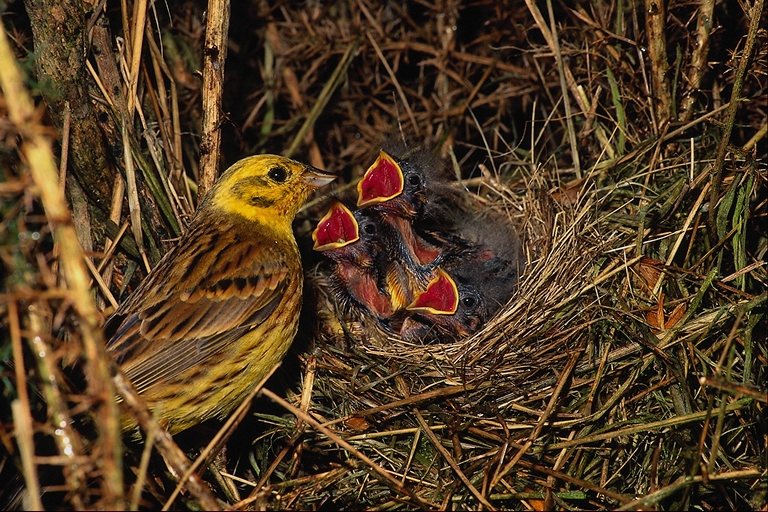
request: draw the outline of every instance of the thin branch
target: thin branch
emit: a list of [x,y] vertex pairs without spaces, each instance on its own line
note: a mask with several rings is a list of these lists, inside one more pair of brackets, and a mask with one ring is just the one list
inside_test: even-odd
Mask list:
[[664,4],[661,0],[645,0],[646,34],[651,65],[653,84],[654,104],[656,115],[656,126],[657,132],[662,132],[662,126],[669,120],[671,114],[671,99],[667,75],[669,66],[666,53],[665,21],[666,15]]
[[697,15],[696,37],[690,64],[690,74],[688,78],[688,88],[682,101],[680,121],[685,122],[690,121],[693,115],[693,108],[697,92],[700,86],[706,68],[709,46],[709,38],[713,24],[712,22],[715,0],[702,0]]
[[207,23],[205,45],[203,55],[203,77],[202,98],[203,112],[202,127],[200,174],[198,182],[198,200],[200,200],[213,185],[217,177],[219,162],[221,141],[222,99],[225,65],[227,54],[227,39],[230,16],[230,0],[209,0],[207,10]]

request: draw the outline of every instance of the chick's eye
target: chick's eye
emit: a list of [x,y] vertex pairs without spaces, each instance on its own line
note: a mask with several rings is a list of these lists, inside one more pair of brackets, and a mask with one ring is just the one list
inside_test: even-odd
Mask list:
[[469,296],[468,297],[464,297],[462,300],[463,305],[468,308],[472,308],[477,304],[477,300],[475,297]]
[[376,226],[373,224],[365,224],[363,227],[363,231],[367,234],[372,235],[376,234],[377,230]]
[[288,172],[285,168],[278,166],[269,169],[268,174],[269,178],[278,183],[284,183],[288,177]]
[[411,185],[420,185],[421,183],[421,178],[419,175],[415,174],[411,174],[408,178],[408,183]]

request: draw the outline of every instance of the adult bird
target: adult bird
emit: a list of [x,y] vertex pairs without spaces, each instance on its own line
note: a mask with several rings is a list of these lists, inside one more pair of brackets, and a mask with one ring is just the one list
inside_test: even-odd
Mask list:
[[[276,155],[257,155],[242,159],[225,171],[203,200],[186,230],[174,246],[108,320],[105,327],[108,338],[107,349],[143,398],[160,423],[173,435],[210,418],[221,418],[238,406],[256,384],[283,358],[296,334],[302,296],[303,276],[298,247],[291,226],[297,211],[315,189],[332,181],[335,176],[311,166]],[[124,429],[132,428],[136,422],[126,414],[123,419]]]

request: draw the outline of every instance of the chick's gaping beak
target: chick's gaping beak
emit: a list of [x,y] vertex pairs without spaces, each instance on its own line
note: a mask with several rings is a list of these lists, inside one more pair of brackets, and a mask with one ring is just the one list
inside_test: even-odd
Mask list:
[[321,218],[312,234],[314,245],[313,249],[321,252],[333,249],[344,247],[359,240],[359,226],[357,221],[351,211],[341,203],[335,203],[323,217]]
[[448,273],[439,268],[437,274],[424,291],[417,296],[413,303],[408,306],[406,310],[428,313],[435,315],[453,315],[458,310],[459,294],[458,289],[455,282]]
[[384,202],[394,198],[401,194],[404,189],[404,174],[399,164],[388,154],[382,150],[376,160],[368,169],[361,179],[358,184],[358,197],[357,206],[361,207]]

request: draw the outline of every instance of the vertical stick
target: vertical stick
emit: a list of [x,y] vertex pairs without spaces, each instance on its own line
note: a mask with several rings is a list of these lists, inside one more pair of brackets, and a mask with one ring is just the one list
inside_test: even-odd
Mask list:
[[220,127],[222,115],[221,110],[224,74],[227,49],[227,38],[230,15],[230,0],[209,0],[207,11],[208,16],[204,51],[202,100],[203,108],[200,173],[198,184],[198,200],[202,199],[207,191],[212,187],[217,175],[220,152],[221,138]]
[[665,24],[666,14],[663,0],[645,0],[646,31],[652,74],[654,102],[654,110],[656,114],[656,122],[657,134],[662,131],[661,127],[669,120],[671,113],[671,99],[666,75],[669,67],[666,52]]
[[712,20],[714,9],[715,0],[702,0],[698,11],[696,31],[696,38],[690,62],[690,69],[688,77],[688,89],[682,101],[680,122],[687,122],[691,120],[693,115],[693,108],[695,101],[696,95],[700,86],[707,64],[709,36],[713,25]]

